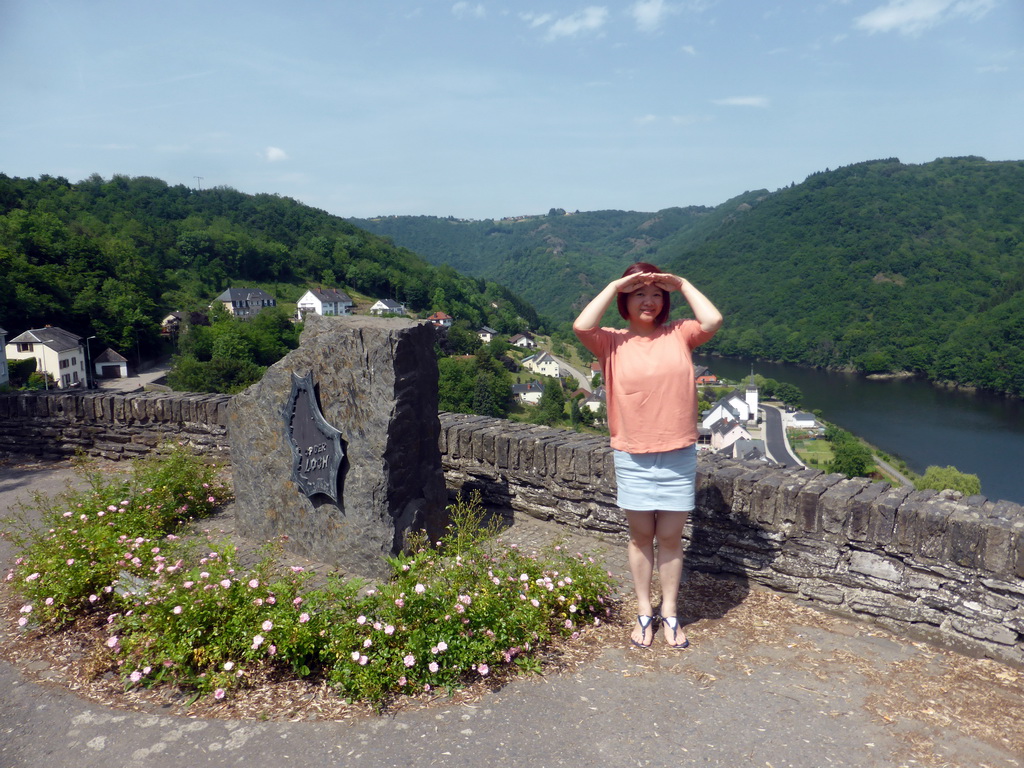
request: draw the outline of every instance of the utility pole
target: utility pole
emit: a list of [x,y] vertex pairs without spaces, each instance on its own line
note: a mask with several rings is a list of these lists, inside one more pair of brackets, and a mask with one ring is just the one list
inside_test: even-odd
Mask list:
[[201,191],[201,182],[204,178],[205,177],[198,176],[194,176],[197,182],[197,187],[198,191]]

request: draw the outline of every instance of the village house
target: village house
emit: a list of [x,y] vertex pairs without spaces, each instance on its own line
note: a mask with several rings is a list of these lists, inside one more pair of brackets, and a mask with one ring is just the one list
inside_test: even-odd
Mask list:
[[751,440],[753,436],[741,425],[738,422],[726,419],[721,419],[710,427],[711,433],[711,448],[714,450],[720,450],[732,445],[738,440]]
[[81,337],[57,327],[48,326],[40,329],[28,330],[12,339],[5,346],[7,360],[36,359],[36,370],[41,373],[46,373],[54,380],[59,388],[68,388],[76,386],[84,386],[86,382],[86,356]]
[[313,313],[324,316],[334,316],[349,315],[354,304],[353,300],[344,292],[336,289],[329,289],[320,288],[307,290],[297,302],[297,319],[302,321],[307,313]]
[[786,426],[796,429],[801,429],[812,430],[820,428],[814,415],[806,412],[787,413],[786,422]]
[[739,439],[719,451],[719,454],[735,459],[745,461],[755,461],[768,462],[769,459],[766,453],[764,442],[756,439]]
[[94,376],[101,379],[120,378],[127,378],[129,374],[128,371],[128,362],[126,358],[108,347],[93,360]]
[[240,287],[228,289],[215,299],[215,303],[221,303],[230,314],[241,319],[250,319],[266,308],[276,306],[276,299],[261,289]]
[[580,408],[586,407],[592,412],[597,412],[601,406],[606,403],[606,394],[604,386],[599,386],[591,393],[581,401]]
[[694,366],[695,380],[698,385],[711,384],[717,383],[718,379],[710,370],[707,366],[699,365]]
[[161,334],[166,335],[178,334],[184,321],[184,314],[179,311],[174,311],[162,319],[161,324]]
[[561,373],[561,369],[557,360],[548,351],[542,351],[523,359],[522,363],[522,367],[530,371],[538,374],[555,378],[559,378]]
[[512,395],[517,402],[524,404],[537,405],[539,402],[543,393],[544,385],[536,381],[512,385]]
[[517,334],[509,338],[509,344],[516,347],[530,349],[537,349],[537,344],[533,337],[528,334]]
[[437,311],[426,318],[428,322],[436,328],[443,329],[450,328],[453,323],[453,317],[442,311]]
[[758,418],[759,400],[758,390],[751,376],[751,380],[742,396],[738,389],[734,390],[721,398],[713,404],[712,408],[705,412],[701,420],[701,426],[710,428],[718,421],[722,419],[730,419],[741,423],[756,422]]
[[406,315],[407,311],[404,305],[394,300],[388,299],[380,299],[371,306],[369,311],[371,315],[381,316],[389,314],[396,315]]
[[489,343],[498,335],[498,331],[488,326],[482,326],[477,332],[478,337],[485,343]]
[[9,385],[9,373],[5,345],[6,347],[6,337],[7,331],[0,326],[0,387],[5,387]]

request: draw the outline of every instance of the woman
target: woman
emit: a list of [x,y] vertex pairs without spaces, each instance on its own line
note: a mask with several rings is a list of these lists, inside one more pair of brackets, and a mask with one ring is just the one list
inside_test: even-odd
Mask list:
[[[630,638],[634,645],[650,648],[657,630],[651,599],[655,539],[658,544],[657,566],[662,590],[661,617],[665,642],[672,648],[687,648],[689,643],[677,619],[677,600],[683,564],[682,533],[694,504],[697,428],[697,397],[691,350],[712,338],[722,324],[722,313],[688,281],[642,261],[627,268],[622,277],[609,283],[578,316],[573,327],[580,341],[600,359],[606,388],[608,420],[615,464],[619,506],[625,511],[630,533],[628,556],[639,612]],[[696,318],[667,323],[671,291],[680,291]],[[628,329],[598,328],[602,315],[615,299],[620,313],[629,323]]]

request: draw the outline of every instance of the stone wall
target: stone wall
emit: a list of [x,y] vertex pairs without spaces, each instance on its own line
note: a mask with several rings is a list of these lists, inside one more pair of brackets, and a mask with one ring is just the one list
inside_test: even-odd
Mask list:
[[183,442],[204,453],[228,455],[227,417],[231,396],[183,393],[23,392],[0,394],[0,453],[16,456],[53,459],[72,456],[80,450],[89,455],[115,460],[143,455],[162,443],[169,441]]
[[[924,637],[938,644],[1024,666],[1024,507],[979,496],[958,499],[807,470],[773,468],[761,464],[702,457],[698,465],[698,503],[687,536],[689,568],[724,574],[791,594],[821,608],[879,623],[899,633]],[[616,506],[611,454],[606,439],[476,416],[441,414],[440,451],[450,491],[479,489],[488,503],[597,534],[625,539],[625,524]],[[173,439],[227,458],[227,396],[182,394],[0,394],[0,453],[56,458],[78,451],[113,459],[144,453],[164,440]]]
[[[960,499],[804,469],[789,469],[703,456],[698,463],[698,503],[687,531],[687,567],[742,579],[791,594],[823,609],[875,622],[901,634],[915,635],[960,650],[1024,666],[1024,507],[975,495]],[[486,502],[595,533],[626,538],[626,525],[615,504],[614,470],[606,440],[563,431],[473,416],[442,414],[440,443],[443,464],[450,489],[480,490]]]

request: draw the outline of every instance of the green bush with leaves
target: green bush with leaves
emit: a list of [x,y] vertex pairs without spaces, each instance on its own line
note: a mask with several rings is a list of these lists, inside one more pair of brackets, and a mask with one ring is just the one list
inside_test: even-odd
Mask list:
[[590,558],[556,549],[540,558],[497,544],[478,495],[452,505],[452,524],[439,542],[415,541],[409,553],[389,560],[394,576],[366,592],[364,583],[333,578],[314,588],[303,569],[282,569],[269,551],[253,570],[240,569],[233,546],[182,535],[181,524],[208,513],[228,496],[213,480],[213,470],[183,450],[175,450],[167,459],[141,462],[129,478],[108,478],[92,472],[87,490],[45,503],[43,528],[21,534],[24,550],[8,577],[26,598],[19,624],[58,627],[88,615],[106,616],[105,652],[129,686],[169,683],[222,699],[232,687],[249,683],[261,672],[280,667],[298,676],[323,675],[347,697],[381,703],[396,695],[438,688],[450,689],[484,678],[504,664],[537,669],[536,651],[555,635],[572,635],[610,613],[611,577]]
[[184,521],[206,516],[230,496],[230,491],[215,480],[216,469],[200,461],[183,447],[177,445],[166,457],[136,460],[131,472],[119,477],[84,468],[85,490],[52,500],[37,496],[36,502],[42,508],[42,528],[31,527],[23,518],[9,521],[13,541],[25,548],[8,576],[30,601],[35,618],[41,622],[67,623],[86,610],[98,608],[116,599],[115,589],[120,580],[147,579],[151,570],[164,565],[167,556],[161,554],[162,541]]

